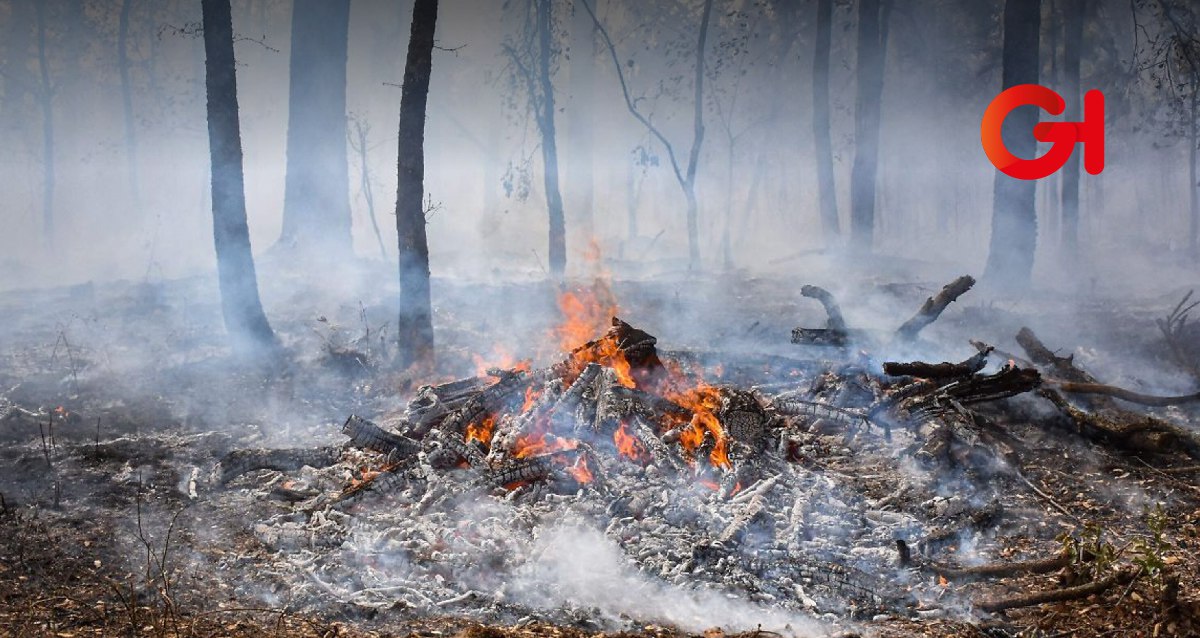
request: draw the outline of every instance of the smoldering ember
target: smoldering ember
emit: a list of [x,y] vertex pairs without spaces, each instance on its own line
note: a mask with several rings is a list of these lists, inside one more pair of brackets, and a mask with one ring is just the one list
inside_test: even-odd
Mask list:
[[[931,0],[504,0],[118,0],[0,0],[0,636],[548,638],[1181,637],[1200,635],[1200,401],[1200,278],[1200,6],[1189,0]],[[1072,156],[1048,177],[1018,180],[996,147],[1018,158]],[[1019,85],[1039,85],[1063,101],[1054,114],[1027,104],[995,117]],[[1088,143],[1067,146],[1060,138],[1085,125]]]

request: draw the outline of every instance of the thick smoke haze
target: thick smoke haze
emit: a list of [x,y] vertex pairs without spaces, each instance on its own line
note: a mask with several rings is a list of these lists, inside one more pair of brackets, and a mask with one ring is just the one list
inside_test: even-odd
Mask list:
[[[137,187],[130,180],[118,48],[121,2],[0,2],[3,63],[0,162],[1,288],[19,288],[121,278],[141,280],[210,273],[213,269],[199,2],[132,2],[126,18]],[[814,12],[804,2],[719,2],[708,43],[704,143],[698,159],[699,240],[704,268],[722,269],[726,234],[730,265],[755,271],[793,272],[798,253],[835,254],[821,235],[811,121]],[[888,18],[874,248],[883,263],[915,261],[978,274],[988,255],[994,169],[979,148],[979,118],[1000,87],[1000,18],[1003,2],[897,2]],[[520,45],[527,19],[522,3],[444,2],[439,19],[427,124],[425,186],[434,277],[503,278],[538,276],[547,268],[546,218],[539,137],[523,82],[505,45]],[[1039,235],[1035,283],[1082,290],[1168,285],[1188,269],[1188,151],[1176,106],[1186,95],[1159,87],[1138,68],[1154,56],[1124,2],[1097,2],[1085,28],[1081,87],[1100,89],[1108,98],[1108,165],[1102,175],[1081,178],[1080,264],[1064,274],[1060,265],[1058,175],[1038,183]],[[582,272],[582,252],[593,240],[629,274],[682,270],[686,265],[685,202],[662,144],[627,112],[611,57],[598,40],[589,51],[571,36],[580,23],[570,2],[556,15],[553,66],[569,250],[568,272]],[[367,132],[364,154],[382,243],[376,238],[368,213],[357,139],[348,150],[354,256],[395,260],[394,213],[397,116],[411,2],[354,1],[350,14],[347,103],[351,134],[359,123]],[[268,266],[282,226],[289,88],[291,2],[248,0],[233,3],[249,223],[254,250]],[[697,3],[600,3],[594,9],[612,37],[632,97],[683,156],[692,141],[692,70]],[[831,50],[831,132],[840,224],[848,227],[850,167],[854,157],[855,3],[835,3]],[[58,229],[52,242],[43,236],[44,175],[43,70],[49,83],[55,178],[52,209]],[[572,177],[583,152],[592,165],[593,214],[586,220],[579,179]],[[1061,21],[1046,8],[1042,39],[1046,51]],[[579,117],[591,122],[591,143],[582,152],[574,131]],[[1044,54],[1043,84],[1058,88],[1060,69]],[[38,12],[44,20],[45,57],[39,56]],[[259,282],[266,291],[280,283],[268,276]]]

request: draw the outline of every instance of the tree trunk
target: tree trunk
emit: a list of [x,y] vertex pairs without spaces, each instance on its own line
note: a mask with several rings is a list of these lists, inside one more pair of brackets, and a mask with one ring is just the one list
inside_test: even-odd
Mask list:
[[47,54],[46,29],[46,6],[42,0],[31,0],[35,8],[37,35],[37,55],[40,78],[39,98],[42,114],[43,155],[43,238],[48,246],[52,246],[56,239],[56,229],[54,211],[54,201],[56,177],[55,164],[55,142],[53,112],[54,88],[50,79]]
[[122,0],[118,28],[118,67],[120,76],[124,127],[124,140],[126,153],[127,175],[135,216],[140,219],[142,214],[140,185],[133,101],[133,93],[128,52],[128,42],[130,26],[130,16],[134,0]]
[[350,0],[294,0],[292,20],[284,213],[281,243],[305,256],[328,258],[351,251],[351,223],[347,142],[346,89],[349,16]]
[[705,75],[705,61],[708,33],[713,5],[713,0],[706,0],[703,6],[696,51],[696,61],[694,83],[693,143],[691,147],[685,180],[682,184],[687,204],[687,225],[689,252],[689,270],[697,270],[700,265],[700,258],[698,234],[698,204],[695,191],[695,183],[700,153],[702,147],[705,131],[703,119],[703,83]]
[[1200,247],[1198,243],[1200,238],[1200,185],[1197,181],[1197,162],[1198,140],[1200,136],[1200,123],[1198,119],[1200,115],[1197,110],[1200,105],[1200,95],[1193,90],[1191,102],[1188,143],[1189,186],[1188,190],[1190,207],[1189,226],[1189,248],[1192,259],[1200,261]]
[[396,212],[396,224],[398,237],[400,298],[399,302],[397,363],[404,367],[415,363],[432,364],[434,353],[430,283],[429,253],[423,197],[424,159],[424,133],[427,101],[431,74],[431,61],[439,0],[416,0],[413,7],[410,37],[403,79],[398,140],[398,178]]
[[857,91],[855,115],[855,155],[851,176],[851,240],[856,250],[866,253],[873,249],[881,108],[886,41],[882,15],[886,11],[889,0],[863,0],[859,5],[857,55]]
[[558,160],[554,117],[555,113],[554,91],[550,73],[552,52],[552,29],[551,0],[537,0],[538,58],[538,79],[541,96],[540,111],[537,115],[541,132],[545,195],[548,209],[549,225],[549,239],[548,254],[550,271],[553,277],[563,277],[566,265],[565,225],[562,196],[559,184]]
[[595,26],[586,9],[579,4],[582,0],[575,0],[571,25],[570,72],[571,101],[572,107],[568,113],[570,141],[567,181],[567,189],[574,217],[578,222],[578,233],[590,241],[594,234],[593,206],[594,202],[593,148],[595,63],[596,51]]
[[631,162],[628,167],[626,182],[627,231],[627,240],[633,240],[639,235],[638,218],[638,205],[640,197],[640,181],[637,174],[639,169],[636,164]]
[[734,189],[734,179],[735,141],[732,135],[728,135],[727,139],[729,150],[726,165],[726,195],[722,234],[720,243],[723,268],[728,271],[733,269],[733,263],[731,239],[733,211]]
[[[1066,101],[1065,121],[1074,122],[1081,121],[1080,61],[1084,18],[1084,0],[1063,0],[1064,4],[1063,84],[1062,93]],[[1068,158],[1062,173],[1061,209],[1062,215],[1061,248],[1065,256],[1072,261],[1077,257],[1079,218],[1080,148]]]
[[830,93],[829,80],[831,45],[833,0],[817,0],[816,37],[812,76],[813,86],[813,132],[815,145],[819,194],[820,217],[827,245],[841,234],[837,208],[830,125]]
[[202,0],[203,35],[206,57],[207,114],[212,176],[211,185],[214,239],[224,321],[235,351],[245,354],[258,354],[275,350],[278,344],[261,306],[247,222],[244,188],[243,161],[240,133],[230,0]]
[[[1030,283],[1037,238],[1036,202],[1036,181],[1016,179],[997,171],[994,178],[992,232],[985,277],[1003,286],[1015,288],[1027,288]],[[1037,84],[1039,80],[1039,66],[1040,0],[1006,0],[1003,21],[1003,90],[1021,84]],[[1002,136],[1006,147],[1018,157],[1031,158],[1035,156],[1037,143],[1031,132],[1038,120],[1038,108],[1026,107],[1013,112],[1003,121]]]

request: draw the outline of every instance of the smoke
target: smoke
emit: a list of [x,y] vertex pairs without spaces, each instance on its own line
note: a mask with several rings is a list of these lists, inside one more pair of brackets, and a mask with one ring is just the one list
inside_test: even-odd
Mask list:
[[544,608],[593,609],[614,624],[632,619],[668,624],[696,633],[716,627],[726,631],[747,631],[760,628],[793,636],[812,636],[828,634],[828,629],[811,617],[785,612],[739,598],[734,595],[701,588],[687,589],[665,583],[638,571],[615,542],[598,531],[575,521],[561,521],[537,531],[531,558],[516,574],[514,589],[530,604]]

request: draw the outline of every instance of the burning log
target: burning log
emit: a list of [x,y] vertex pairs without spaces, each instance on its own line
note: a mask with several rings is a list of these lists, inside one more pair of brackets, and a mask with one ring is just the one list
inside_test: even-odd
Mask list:
[[251,471],[262,469],[281,471],[294,471],[306,466],[318,468],[331,466],[338,462],[342,454],[342,449],[339,445],[317,448],[251,449],[231,451],[220,460],[221,482],[226,483],[234,478]]
[[914,316],[898,328],[896,332],[896,339],[902,342],[906,342],[914,340],[920,331],[933,322],[940,316],[947,306],[973,287],[976,282],[974,278],[968,275],[964,275],[943,287],[937,295],[928,298]]

